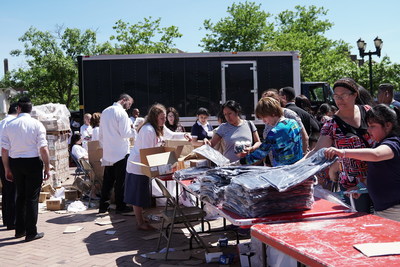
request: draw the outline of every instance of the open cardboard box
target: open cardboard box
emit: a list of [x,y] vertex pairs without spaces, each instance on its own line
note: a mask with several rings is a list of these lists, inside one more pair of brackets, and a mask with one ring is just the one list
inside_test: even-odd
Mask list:
[[178,140],[165,140],[165,146],[167,147],[171,147],[176,149],[176,154],[180,156],[185,156],[191,153],[195,147],[192,144],[192,143],[184,139],[180,140],[176,139]]
[[176,169],[177,161],[178,156],[175,148],[171,147],[153,147],[155,148],[140,149],[140,158],[141,162],[136,162],[130,161],[130,163],[140,166],[141,170],[143,174],[149,177],[155,177],[166,174],[172,173]]
[[208,166],[212,166],[213,163],[209,160],[200,154],[192,152],[191,153],[178,159],[178,169],[184,169],[192,167],[199,167]]

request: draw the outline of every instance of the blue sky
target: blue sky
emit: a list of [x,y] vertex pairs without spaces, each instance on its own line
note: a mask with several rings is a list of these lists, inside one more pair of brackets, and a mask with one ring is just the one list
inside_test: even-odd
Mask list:
[[[227,16],[226,8],[234,3],[245,2],[241,0],[118,0],[111,1],[99,0],[71,0],[67,1],[43,0],[34,1],[28,0],[1,0],[0,5],[0,60],[0,77],[4,76],[3,59],[8,57],[10,70],[26,65],[23,57],[18,58],[10,56],[9,52],[14,49],[23,49],[22,43],[17,40],[32,26],[43,31],[54,31],[57,25],[63,25],[70,28],[89,29],[97,30],[98,42],[108,41],[109,36],[115,33],[111,27],[120,19],[132,23],[140,22],[145,17],[161,18],[161,26],[175,25],[184,36],[176,41],[177,48],[187,52],[198,52],[202,50],[198,45],[206,32],[200,29],[205,19],[211,19],[213,23]],[[356,47],[356,41],[361,37],[368,43],[367,51],[370,49],[374,51],[373,40],[378,35],[383,41],[382,55],[388,55],[393,62],[400,63],[400,53],[399,49],[400,39],[400,20],[399,15],[400,1],[396,0],[371,1],[339,0],[298,1],[292,0],[282,0],[278,1],[268,0],[257,0],[253,2],[261,4],[262,9],[274,15],[287,9],[294,10],[294,5],[315,5],[329,10],[327,19],[334,23],[333,28],[325,35],[336,40],[341,39],[353,45],[352,54],[358,54]],[[375,60],[379,59],[374,55]]]

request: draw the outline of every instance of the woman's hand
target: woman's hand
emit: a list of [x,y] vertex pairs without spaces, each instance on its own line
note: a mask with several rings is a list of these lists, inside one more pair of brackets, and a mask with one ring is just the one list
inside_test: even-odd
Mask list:
[[336,156],[342,157],[343,158],[345,154],[343,150],[332,147],[330,147],[326,149],[324,153],[326,158],[329,159],[331,159],[335,157]]
[[184,137],[187,141],[191,142],[193,139],[191,135],[192,134],[186,133],[185,132]]
[[[354,193],[349,193],[349,197],[351,197],[355,199],[358,199],[359,198],[361,194],[360,193],[356,193],[352,192]],[[345,191],[348,192],[355,191],[359,189],[357,186],[355,186],[350,188],[349,188]]]
[[206,138],[203,139],[204,143],[205,144],[211,146],[211,144],[210,140],[209,140]]

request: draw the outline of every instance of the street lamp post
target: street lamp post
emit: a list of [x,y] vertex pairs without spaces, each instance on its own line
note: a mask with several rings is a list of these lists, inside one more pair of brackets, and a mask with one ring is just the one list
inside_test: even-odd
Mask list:
[[365,51],[367,43],[365,43],[365,41],[360,38],[357,42],[358,50],[359,48],[360,57],[362,57],[362,58],[367,55],[369,56],[369,75],[370,93],[372,97],[373,95],[372,68],[372,55],[377,55],[379,58],[381,54],[381,51],[383,42],[381,38],[376,37],[374,40],[374,43],[376,50],[377,51],[371,52],[372,51],[366,52]]

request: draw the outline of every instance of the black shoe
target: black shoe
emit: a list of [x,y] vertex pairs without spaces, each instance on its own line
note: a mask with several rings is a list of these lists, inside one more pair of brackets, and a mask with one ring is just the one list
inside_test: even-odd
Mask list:
[[99,208],[98,214],[99,213],[105,213],[109,211],[109,204],[106,202],[102,202],[104,203],[100,203]]
[[15,229],[15,225],[8,225],[7,228],[7,230],[14,230]]
[[120,209],[116,209],[116,214],[128,213],[133,211],[133,208],[130,206],[125,206],[124,208]]
[[20,238],[25,236],[26,235],[25,231],[24,233],[17,233],[15,234],[15,238]]
[[39,239],[44,237],[44,233],[42,232],[40,233],[35,234],[37,235],[31,236],[26,236],[25,241],[25,242],[29,242],[34,240]]

